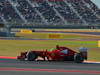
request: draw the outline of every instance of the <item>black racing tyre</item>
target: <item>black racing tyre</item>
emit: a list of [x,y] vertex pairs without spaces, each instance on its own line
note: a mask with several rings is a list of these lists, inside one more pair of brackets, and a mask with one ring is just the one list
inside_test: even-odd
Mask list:
[[85,60],[84,59],[80,53],[76,53],[74,57],[74,61],[77,63],[81,63]]
[[28,52],[27,57],[28,62],[29,61],[33,61],[38,57],[36,53],[34,52]]

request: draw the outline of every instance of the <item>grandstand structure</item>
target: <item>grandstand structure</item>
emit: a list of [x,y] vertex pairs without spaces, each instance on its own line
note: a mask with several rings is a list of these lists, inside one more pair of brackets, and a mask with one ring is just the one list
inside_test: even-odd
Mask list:
[[57,27],[61,28],[70,27],[74,27],[81,26],[79,27],[86,26],[100,26],[100,9],[91,1],[93,0],[0,0],[0,23],[2,23],[4,24],[7,31],[9,31],[10,27],[35,27],[39,28],[44,27]]

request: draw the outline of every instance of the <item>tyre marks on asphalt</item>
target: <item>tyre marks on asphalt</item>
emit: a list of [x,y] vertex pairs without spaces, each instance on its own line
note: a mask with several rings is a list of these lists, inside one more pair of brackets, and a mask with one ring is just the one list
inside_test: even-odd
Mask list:
[[[27,72],[38,73],[42,73],[44,72],[48,74],[51,73],[61,73],[62,75],[66,74],[77,75],[85,74],[96,75],[100,75],[100,66],[99,68],[100,64],[100,61],[99,63],[98,61],[99,65],[97,63],[96,63],[92,61],[87,61],[89,62],[85,61],[84,63],[80,64],[74,63],[76,64],[72,63],[68,63],[64,62],[59,63],[61,62],[44,62],[40,61],[42,62],[36,62],[38,61],[34,62],[24,61],[20,61],[16,60],[16,57],[10,57],[0,56],[0,72],[1,72],[5,73],[6,71],[9,72]],[[91,64],[92,62],[93,64],[93,65]],[[96,65],[97,67],[94,66]],[[92,68],[94,69],[91,69]]]
[[81,70],[71,70],[57,69],[30,69],[26,68],[28,69],[22,68],[0,68],[0,71],[25,71],[38,72],[51,72],[55,73],[53,72],[60,73],[76,73],[89,74],[100,74],[100,71],[91,71],[93,70],[89,71],[85,70],[87,71],[83,70],[85,71]]

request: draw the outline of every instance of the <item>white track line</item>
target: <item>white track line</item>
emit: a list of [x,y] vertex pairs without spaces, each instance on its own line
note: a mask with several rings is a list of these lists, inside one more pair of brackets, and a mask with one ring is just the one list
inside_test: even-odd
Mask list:
[[100,63],[99,61],[84,61],[84,63]]

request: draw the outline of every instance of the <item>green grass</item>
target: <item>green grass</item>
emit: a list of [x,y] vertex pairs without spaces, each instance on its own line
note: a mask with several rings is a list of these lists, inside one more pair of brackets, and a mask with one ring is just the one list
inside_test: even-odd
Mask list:
[[[76,51],[78,51],[78,48],[82,46],[87,47],[89,51],[88,52],[88,60],[91,60],[100,61],[100,48],[96,46],[98,46],[98,41],[94,41],[91,39],[100,38],[100,36],[83,35],[75,34],[69,34],[59,33],[55,33],[60,35],[60,38],[52,38],[55,39],[74,39],[76,40],[0,40],[0,56],[14,56],[14,57],[19,55],[20,53],[21,52],[31,50],[44,50],[48,49],[53,48],[56,46],[54,45],[59,45],[68,47]],[[36,39],[52,39],[50,38],[49,38],[49,34],[56,34],[54,33],[34,33],[30,34],[16,33],[16,36],[19,37],[25,38]],[[89,39],[92,41],[83,41],[83,39]],[[76,39],[80,39],[82,40],[77,41]],[[75,29],[74,31],[76,31]]]
[[79,50],[77,49],[81,46],[84,46],[88,48],[89,50],[89,60],[93,60],[100,61],[100,48],[97,47],[97,41],[75,41],[61,40],[0,40],[0,56],[15,56],[19,55],[19,53],[23,51],[34,50],[42,50],[49,49],[53,47],[58,44],[59,45],[68,47],[77,51]]

